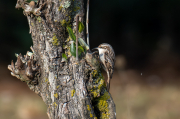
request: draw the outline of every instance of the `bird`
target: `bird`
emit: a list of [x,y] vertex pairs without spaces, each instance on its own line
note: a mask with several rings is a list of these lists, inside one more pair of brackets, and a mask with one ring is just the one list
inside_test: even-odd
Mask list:
[[109,93],[110,87],[110,81],[112,78],[113,73],[114,71],[115,57],[115,53],[111,45],[107,43],[103,43],[101,44],[97,47],[92,49],[93,50],[98,50],[99,59],[101,64],[102,64],[103,69],[106,71],[108,79],[107,80],[107,90]]

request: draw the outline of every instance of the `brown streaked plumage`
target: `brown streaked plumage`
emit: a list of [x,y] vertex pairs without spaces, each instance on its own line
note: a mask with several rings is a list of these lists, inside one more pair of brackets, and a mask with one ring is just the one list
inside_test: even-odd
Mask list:
[[111,45],[106,43],[102,43],[104,44],[101,44],[97,47],[99,48],[93,48],[96,49],[99,51],[99,57],[100,61],[102,64],[103,69],[106,71],[108,77],[107,82],[107,91],[109,91],[110,87],[110,81],[112,77],[114,70],[115,58],[115,54],[113,49]]

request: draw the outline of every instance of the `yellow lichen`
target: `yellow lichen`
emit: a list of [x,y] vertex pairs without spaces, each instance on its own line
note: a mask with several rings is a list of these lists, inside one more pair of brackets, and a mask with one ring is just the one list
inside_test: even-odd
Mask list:
[[[96,84],[99,83],[99,82],[102,78],[104,81],[104,76],[103,78],[102,73],[97,73],[99,74],[97,79],[96,80],[95,84],[96,82]],[[97,75],[97,74],[96,73],[96,75]]]
[[55,102],[54,101],[53,105],[56,109],[57,106],[57,103]]
[[100,97],[94,100],[97,102],[95,106],[101,113],[100,114],[100,118],[103,119],[109,119],[109,114],[110,116],[109,112],[107,100],[111,97],[110,96],[108,92],[105,92],[104,95],[103,95]]
[[71,56],[70,47],[66,52],[65,50],[65,55],[66,53],[69,58]]
[[[106,87],[106,86],[104,78],[102,74],[99,70],[97,71],[98,70],[93,70],[91,73],[92,76],[94,81],[93,84],[94,84],[93,88],[90,91],[92,95],[95,98],[93,99],[94,105],[94,109],[98,111],[99,113],[98,112],[96,116],[94,119],[100,118],[101,119],[109,119],[109,115],[110,115],[108,107],[108,103],[107,100],[110,99],[110,96],[108,92],[103,89]],[[102,88],[104,91],[102,92],[104,92],[103,96],[102,94],[101,96]]]
[[35,23],[31,22],[31,26],[34,26],[34,24]]
[[67,26],[71,27],[70,23],[71,21],[71,16],[69,16],[69,21],[67,22],[66,23]]
[[108,113],[104,113],[104,111],[101,115],[101,119],[109,119],[109,115],[111,114]]
[[57,92],[56,94],[55,92],[54,97],[57,98],[58,96]]
[[93,77],[97,76],[98,73],[97,70],[93,70],[92,74],[93,76]]
[[61,11],[62,7],[63,9],[62,4],[60,7],[59,5],[58,11]]
[[48,82],[48,78],[45,78],[45,82]]
[[90,112],[90,117],[94,117],[93,116]]
[[108,108],[108,102],[107,104],[106,100],[99,100],[98,104],[96,105],[98,106],[100,111],[103,112],[107,112]]
[[72,10],[75,11],[76,11],[80,9],[80,7],[76,7]]
[[69,42],[71,40],[70,35],[66,40],[65,42]]
[[90,111],[91,111],[90,105],[87,105],[87,110]]
[[58,89],[60,86],[59,84],[56,88]]
[[107,91],[103,94],[105,95],[102,95],[102,96],[97,99],[99,100],[108,100],[110,97],[109,93]]
[[94,98],[96,98],[98,95],[100,91],[98,90],[92,89],[91,92]]
[[41,21],[41,17],[39,16],[38,15],[37,19],[40,24]]
[[64,43],[63,45],[63,49],[66,49],[66,45]]
[[66,25],[66,20],[64,19],[61,21],[60,21],[63,27],[64,26]]
[[52,44],[55,45],[59,45],[58,38],[57,40],[56,34],[53,34],[53,36],[52,40],[53,40]]
[[71,97],[73,97],[75,92],[74,88],[72,91],[71,89]]
[[[69,18],[68,22],[64,19],[61,21],[60,22],[62,26],[70,26],[71,18],[71,16],[69,16]],[[68,16],[67,14],[66,16]]]
[[95,98],[99,96],[101,91],[102,87],[106,87],[105,80],[104,82],[104,78],[101,73],[102,72],[96,71],[98,70],[93,70],[93,72],[91,73],[94,78],[98,78],[93,80],[95,80],[94,84],[95,82],[96,86],[95,84],[91,90],[91,93],[93,96]]
[[105,82],[104,79],[101,79],[99,83],[98,89],[100,89],[104,86]]
[[[87,110],[89,111],[91,111],[90,105],[87,105]],[[90,117],[93,117],[93,114],[90,112]]]

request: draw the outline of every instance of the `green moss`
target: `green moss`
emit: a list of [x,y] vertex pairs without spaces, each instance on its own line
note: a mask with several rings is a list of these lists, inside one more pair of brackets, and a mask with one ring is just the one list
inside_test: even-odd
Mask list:
[[53,34],[53,36],[52,40],[53,40],[52,44],[57,46],[58,44],[59,46],[58,38],[57,40],[56,34]]
[[57,92],[56,94],[55,92],[54,97],[57,98],[58,96]]
[[72,91],[71,89],[71,97],[73,97],[75,92],[74,88]]

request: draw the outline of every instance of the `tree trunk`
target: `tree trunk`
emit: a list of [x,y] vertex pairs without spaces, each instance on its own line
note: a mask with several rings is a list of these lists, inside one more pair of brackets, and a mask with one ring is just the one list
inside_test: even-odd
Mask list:
[[[47,106],[47,112],[49,119],[100,119],[116,119],[115,105],[112,99],[110,94],[106,90],[106,86],[103,77],[99,68],[95,68],[89,63],[85,57],[87,53],[83,52],[79,57],[79,61],[77,61],[70,51],[71,39],[67,31],[67,26],[71,27],[75,33],[76,25],[76,17],[79,16],[79,20],[84,24],[85,13],[84,6],[84,0],[46,0],[48,1],[40,0],[35,2],[31,1],[30,3],[25,0],[18,0],[15,8],[20,8],[24,9],[24,14],[27,18],[28,21],[33,42],[33,47],[31,47],[32,53],[27,51],[27,54],[23,56],[21,54],[17,55],[17,60],[14,65],[13,60],[8,67],[9,70],[11,70],[11,75],[16,77],[22,81],[26,82],[30,89],[32,90],[41,97]],[[84,31],[77,36],[85,40],[85,33]]]

